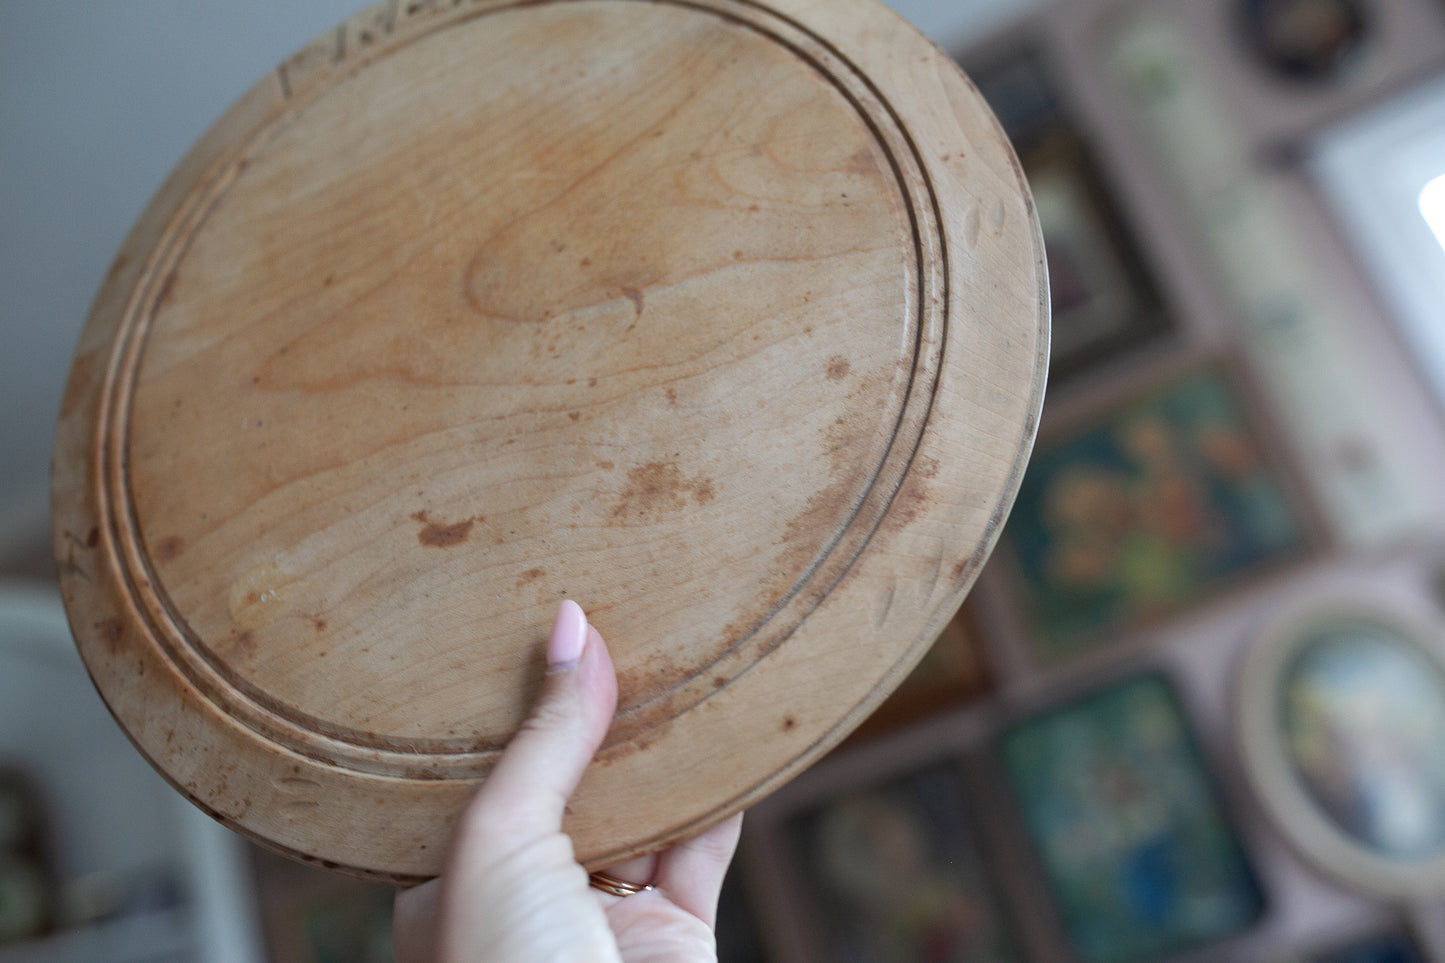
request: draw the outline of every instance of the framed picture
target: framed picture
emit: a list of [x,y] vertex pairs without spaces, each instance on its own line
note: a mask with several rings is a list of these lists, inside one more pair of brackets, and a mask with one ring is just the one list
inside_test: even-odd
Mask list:
[[1362,0],[1239,0],[1239,19],[1246,42],[1259,61],[1277,75],[1299,81],[1322,82],[1336,80],[1359,62],[1369,34],[1369,21]]
[[785,957],[843,963],[910,963],[919,960],[1002,963],[1021,959],[983,851],[956,763],[946,762],[880,783],[832,795],[792,816],[783,828],[800,880],[797,911],[807,916],[807,949]]
[[1149,270],[1111,196],[1099,167],[1057,98],[1042,56],[1030,49],[1019,49],[1004,58],[967,68],[1014,144],[1031,189],[1044,240],[1050,281],[1052,321],[1050,378],[1054,383],[1166,333],[1169,326]]
[[1445,755],[1445,659],[1438,620],[1415,614],[1402,602],[1350,598],[1337,590],[1287,611],[1263,633],[1245,661],[1240,674],[1240,735],[1247,772],[1279,829],[1307,859],[1346,885],[1387,896],[1406,897],[1438,894],[1445,885]]
[[849,738],[855,742],[869,739],[982,696],[992,688],[992,678],[977,624],[966,604],[948,624],[925,656],[904,681],[874,713]]
[[1003,537],[1014,563],[1016,597],[1043,659],[1058,657],[1175,612],[1245,578],[1305,554],[1313,547],[1315,528],[1255,420],[1235,378],[1224,365],[1206,364],[1142,391],[1079,428],[1038,442]]
[[264,927],[268,960],[278,963],[393,963],[391,921],[395,887],[356,880],[297,863],[256,847],[253,852],[258,900]]
[[1308,958],[1309,963],[1427,963],[1427,959],[1417,943],[1404,929],[1391,929],[1354,938],[1342,944]]
[[1262,915],[1265,903],[1261,886],[1225,809],[1172,686],[1159,674],[1135,676],[1006,729],[999,744],[1002,762],[1024,824],[1036,848],[1074,955],[1086,963],[1128,963],[1155,959],[1221,940],[1249,928]]
[[1273,958],[1270,963],[1426,963],[1429,959],[1405,923],[1396,922],[1381,925],[1366,931],[1360,931],[1343,938],[1337,936],[1312,948],[1304,949]]

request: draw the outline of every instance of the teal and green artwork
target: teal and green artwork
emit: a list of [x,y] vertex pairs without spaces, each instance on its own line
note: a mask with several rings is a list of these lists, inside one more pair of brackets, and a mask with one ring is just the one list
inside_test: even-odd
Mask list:
[[1307,551],[1311,539],[1307,523],[1228,375],[1220,368],[1208,365],[1130,400],[1082,430],[1036,447],[1004,536],[1018,565],[1021,602],[1045,656],[1065,655],[1118,631],[1176,611],[1229,583]]
[[1209,944],[1245,930],[1261,916],[1265,905],[1262,890],[1224,808],[1173,689],[1165,679],[1153,674],[1138,676],[1021,723],[1003,734],[1001,750],[1008,779],[1050,885],[1067,936],[1077,957],[1085,963],[1140,963]]

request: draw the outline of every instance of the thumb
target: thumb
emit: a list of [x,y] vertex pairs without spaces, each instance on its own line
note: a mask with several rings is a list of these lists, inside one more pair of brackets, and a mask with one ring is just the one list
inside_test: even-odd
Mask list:
[[588,622],[579,604],[566,599],[558,610],[547,651],[548,672],[535,708],[503,752],[463,819],[477,820],[518,840],[535,839],[560,830],[567,802],[605,736],[615,710],[617,693],[616,678],[604,640]]

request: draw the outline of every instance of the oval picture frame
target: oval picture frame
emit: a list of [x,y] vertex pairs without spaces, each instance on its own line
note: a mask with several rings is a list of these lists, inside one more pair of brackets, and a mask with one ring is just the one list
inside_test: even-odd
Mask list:
[[[1445,634],[1403,599],[1359,593],[1320,592],[1282,611],[1261,633],[1241,665],[1238,689],[1238,737],[1245,770],[1275,826],[1305,860],[1344,885],[1388,898],[1408,899],[1437,891],[1445,882],[1445,765],[1434,775],[1409,766],[1409,748],[1431,745],[1430,732],[1445,733]],[[1381,682],[1403,680],[1411,672],[1416,683],[1386,691]],[[1390,725],[1413,712],[1411,732]],[[1432,700],[1425,717],[1417,712],[1426,697]],[[1421,799],[1434,803],[1433,813],[1420,808]],[[1385,772],[1403,758],[1407,764]]]

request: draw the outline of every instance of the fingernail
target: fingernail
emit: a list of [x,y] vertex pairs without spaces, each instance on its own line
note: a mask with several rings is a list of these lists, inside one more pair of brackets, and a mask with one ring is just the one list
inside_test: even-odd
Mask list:
[[580,659],[587,637],[587,621],[581,606],[570,598],[562,602],[555,619],[547,651],[548,673],[565,671],[575,666]]

